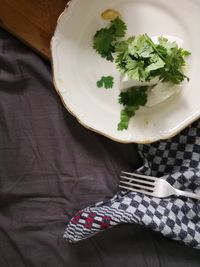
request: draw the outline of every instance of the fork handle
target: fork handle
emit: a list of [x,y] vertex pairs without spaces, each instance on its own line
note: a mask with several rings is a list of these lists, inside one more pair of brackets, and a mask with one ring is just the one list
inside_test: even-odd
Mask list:
[[183,196],[191,198],[200,200],[200,195],[186,191],[184,191],[176,189],[176,195],[181,196]]

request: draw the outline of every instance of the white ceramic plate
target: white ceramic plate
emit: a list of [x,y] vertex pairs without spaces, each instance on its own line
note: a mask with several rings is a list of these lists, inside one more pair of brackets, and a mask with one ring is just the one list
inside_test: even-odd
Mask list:
[[[166,139],[173,136],[191,123],[200,116],[200,88],[199,84],[200,70],[200,0],[194,0],[106,0],[72,0],[69,5],[60,17],[51,43],[55,86],[62,99],[65,106],[78,120],[82,124],[88,128],[104,135],[116,141],[127,143],[148,143],[156,141],[160,139]],[[122,131],[117,131],[117,126],[120,117],[121,105],[118,104],[119,84],[119,80],[120,76],[113,63],[108,62],[100,57],[92,48],[92,40],[96,31],[106,24],[101,18],[101,12],[108,8],[112,8],[119,11],[127,25],[128,29],[127,36],[136,35],[146,33],[151,36],[162,35],[169,35],[176,36],[184,40],[184,48],[192,52],[189,62],[189,67],[188,75],[190,78],[190,82],[184,84],[180,94],[177,94],[160,104],[151,108],[144,108],[140,109],[135,117],[131,120],[128,130]],[[115,84],[112,90],[98,89],[95,82],[102,76],[112,75],[115,80]]]

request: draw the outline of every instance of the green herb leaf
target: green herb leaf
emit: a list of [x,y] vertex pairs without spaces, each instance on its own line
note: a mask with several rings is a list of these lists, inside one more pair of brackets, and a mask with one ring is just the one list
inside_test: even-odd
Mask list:
[[117,44],[115,48],[117,55],[115,61],[117,69],[122,73],[127,73],[128,77],[135,80],[140,81],[149,81],[156,77],[158,77],[161,81],[170,83],[175,84],[180,84],[185,78],[188,79],[184,74],[184,67],[186,63],[184,58],[190,55],[190,52],[178,47],[177,42],[169,42],[167,38],[160,37],[158,44],[155,44],[147,34],[143,34],[133,38],[130,38]]
[[135,37],[132,43],[130,43],[128,47],[129,53],[131,55],[135,57],[136,58],[150,58],[152,54],[154,51],[152,47],[150,46],[146,40],[145,35],[140,35],[136,37]]
[[126,69],[126,71],[130,79],[141,81],[146,81],[148,78],[149,74],[146,70],[145,66],[145,62],[142,60],[137,60],[139,61],[134,60],[130,59],[132,60],[127,60]]
[[102,29],[98,31],[97,31],[93,39],[93,47],[102,57],[107,59],[109,61],[113,61],[113,57],[112,53],[114,52],[113,40],[114,42],[115,38],[113,34],[113,30],[111,29]]
[[115,45],[117,42],[118,38],[123,37],[125,36],[126,30],[127,29],[126,24],[119,18],[114,19],[116,20],[111,21],[111,24],[109,28],[103,28],[96,32],[93,39],[93,47],[102,57],[107,59],[109,61],[113,61],[113,54],[115,51]]
[[[178,46],[176,42],[169,42],[167,38],[163,37],[159,37],[158,39],[160,47],[164,48],[165,49],[167,54],[170,54],[173,48],[178,48]],[[157,47],[159,47],[158,45]]]
[[146,92],[148,88],[147,86],[144,86],[140,87],[133,87],[129,88],[126,92],[121,92],[119,96],[119,103],[126,107],[121,111],[120,120],[119,124],[118,125],[118,130],[122,131],[128,128],[129,120],[130,122],[131,117],[133,117],[140,106],[144,106],[146,104],[147,100],[147,96]]
[[131,118],[132,117],[134,116],[137,108],[133,106],[129,106],[125,108],[121,111],[120,120],[120,121],[118,125],[118,130],[121,131],[128,129],[129,122]]
[[128,48],[129,44],[131,44],[135,38],[136,37],[130,37],[126,40],[122,41],[116,43],[115,46],[115,52],[123,53],[128,52]]
[[146,68],[146,72],[151,73],[149,72],[153,71],[163,68],[165,66],[165,62],[156,54],[153,54],[150,59],[149,61],[150,65],[147,67]]
[[114,81],[113,82],[114,78],[111,76],[106,76],[108,77],[102,76],[102,78],[98,81],[97,82],[97,87],[99,88],[103,87],[107,89],[109,89],[113,87]]
[[146,34],[145,33],[145,37],[147,41],[152,47],[154,49],[154,53],[156,53],[165,63],[164,69],[160,69],[160,74],[159,72],[155,72],[156,76],[159,76],[160,80],[166,82],[168,82],[174,84],[179,84],[186,78],[188,81],[189,79],[188,77],[184,75],[183,70],[183,66],[184,67],[186,63],[184,59],[184,55],[188,56],[191,53],[187,51],[182,49],[183,48],[178,48],[178,45],[174,42],[170,44],[166,38],[160,38],[159,42],[161,43],[158,45],[154,44],[150,37]]
[[116,37],[124,37],[126,33],[127,27],[125,23],[123,22],[118,16],[115,20],[111,21],[111,27],[114,31],[115,38]]

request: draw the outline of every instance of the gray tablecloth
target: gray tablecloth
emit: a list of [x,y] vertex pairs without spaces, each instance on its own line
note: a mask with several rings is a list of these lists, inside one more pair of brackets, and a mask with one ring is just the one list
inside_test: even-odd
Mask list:
[[86,206],[111,197],[117,190],[120,169],[131,171],[139,167],[141,163],[133,144],[127,145],[119,144],[111,141],[82,127],[63,107],[59,98],[52,87],[51,68],[48,63],[7,33],[0,29],[0,267],[44,267],[96,267],[100,266],[131,267],[196,267],[200,265],[200,255],[198,251],[167,239],[158,234],[137,225],[122,225],[102,233],[95,237],[77,244],[68,244],[62,239],[66,223],[76,211]]

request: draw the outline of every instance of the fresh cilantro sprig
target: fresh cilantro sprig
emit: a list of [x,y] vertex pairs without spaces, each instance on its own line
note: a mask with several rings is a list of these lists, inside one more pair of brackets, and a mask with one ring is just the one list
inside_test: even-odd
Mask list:
[[115,49],[116,51],[116,58],[115,62],[117,67],[121,73],[126,73],[130,79],[131,79],[143,82],[152,80],[153,78],[158,77],[161,82],[168,82],[174,84],[179,84],[186,78],[188,81],[189,79],[184,73],[184,68],[186,64],[185,57],[189,56],[190,52],[178,47],[177,42],[169,42],[167,38],[160,37],[158,40],[158,44],[155,44],[147,34],[139,35],[140,36],[130,38],[117,44]]
[[118,17],[115,20],[111,21],[110,26],[109,28],[103,28],[97,31],[93,39],[93,47],[101,56],[109,61],[113,61],[114,59],[113,54],[115,51],[115,46],[118,39],[124,37],[126,33],[127,27],[125,23]]
[[113,87],[114,82],[114,78],[111,76],[102,76],[100,80],[98,81],[97,82],[97,87],[99,88],[104,87],[105,89],[109,89]]
[[183,72],[183,68],[185,67],[186,63],[184,59],[184,57],[190,56],[192,54],[188,51],[178,47],[177,43],[175,42],[170,43],[167,38],[161,37],[159,39],[159,43],[160,44],[156,45],[147,34],[144,34],[145,38],[149,44],[157,54],[163,61],[165,63],[164,67],[158,75],[163,82],[170,82],[174,84],[179,84],[186,78],[189,82],[189,77],[186,76]]
[[118,130],[122,131],[128,128],[129,120],[130,122],[131,117],[133,117],[138,109],[142,106],[146,106],[145,105],[147,102],[147,92],[148,86],[144,86],[140,87],[138,86],[136,87],[132,87],[127,90],[128,91],[122,92],[120,93],[118,101],[120,101],[118,102],[124,106],[124,107],[121,112],[120,119],[120,121],[118,125]]

